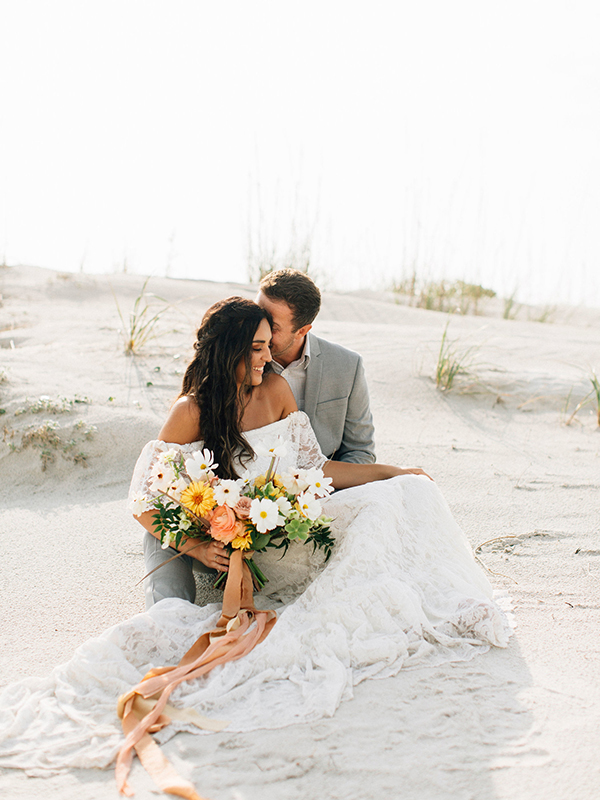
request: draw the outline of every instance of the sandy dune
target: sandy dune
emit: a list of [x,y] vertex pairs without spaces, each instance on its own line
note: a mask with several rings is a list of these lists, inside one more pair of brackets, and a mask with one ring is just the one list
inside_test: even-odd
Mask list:
[[[212,800],[279,800],[316,797],[355,800],[388,797],[410,800],[584,800],[600,797],[600,665],[598,638],[600,618],[600,434],[591,404],[582,408],[568,427],[563,422],[589,390],[590,367],[600,370],[600,313],[569,314],[569,324],[546,324],[479,317],[453,317],[448,334],[460,347],[477,346],[477,380],[463,380],[464,392],[440,393],[431,378],[447,316],[397,305],[386,295],[326,294],[315,332],[363,353],[371,387],[379,460],[426,468],[435,477],[473,546],[494,539],[479,551],[498,589],[512,596],[517,629],[508,650],[490,652],[464,664],[402,672],[396,678],[362,684],[331,720],[250,734],[179,735],[165,746],[166,755]],[[29,675],[44,675],[84,640],[143,608],[140,529],[124,510],[131,469],[144,442],[154,437],[178,389],[201,313],[215,300],[233,294],[254,297],[252,286],[153,279],[148,288],[172,304],[157,325],[160,334],[135,357],[125,355],[112,288],[126,317],[144,281],[135,275],[85,276],[22,267],[0,269],[0,421],[5,437],[0,447],[1,685]],[[4,769],[0,774],[0,794],[6,798],[116,799],[112,771],[80,770],[43,779]],[[131,775],[138,799],[158,796],[139,764]]]

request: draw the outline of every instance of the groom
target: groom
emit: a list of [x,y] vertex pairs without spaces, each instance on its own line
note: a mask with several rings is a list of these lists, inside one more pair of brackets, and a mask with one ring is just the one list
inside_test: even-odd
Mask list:
[[281,269],[268,274],[262,279],[256,301],[262,307],[269,311],[273,319],[272,338],[272,368],[287,380],[294,394],[299,410],[306,411],[324,455],[329,459],[358,463],[371,463],[375,461],[374,430],[365,375],[361,355],[310,333],[312,323],[320,310],[321,300],[320,291],[308,275],[294,269]]

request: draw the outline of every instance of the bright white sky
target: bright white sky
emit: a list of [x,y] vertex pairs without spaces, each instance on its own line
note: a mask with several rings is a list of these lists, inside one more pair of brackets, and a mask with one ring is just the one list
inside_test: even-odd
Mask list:
[[310,235],[313,267],[322,284],[335,288],[382,287],[416,268],[421,276],[471,279],[522,300],[600,303],[600,4],[596,1],[397,0],[393,2],[204,0],[0,0],[0,259],[73,271],[108,272],[124,268],[140,274],[245,281],[247,240],[281,254]]

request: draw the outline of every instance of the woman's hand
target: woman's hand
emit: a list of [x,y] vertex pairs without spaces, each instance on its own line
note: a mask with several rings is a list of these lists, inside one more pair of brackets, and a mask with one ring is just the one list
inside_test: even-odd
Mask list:
[[422,475],[432,480],[434,480],[420,468],[403,469],[399,467],[377,463],[373,464],[361,464],[333,461],[327,461],[323,467],[324,476],[332,478],[334,489],[342,489],[367,483],[386,479],[407,474]]
[[180,551],[199,561],[209,568],[214,569],[220,572],[227,572],[229,567],[229,555],[224,544],[212,538],[209,542],[195,543],[193,539],[189,539],[180,546]]
[[[222,572],[227,572],[229,567],[229,557],[224,544],[214,539],[207,542],[199,542],[192,538],[188,538],[180,543],[179,552],[185,553],[212,569]],[[144,512],[135,518],[147,531],[160,541],[160,535],[155,528],[154,519],[154,512],[152,510]],[[170,546],[174,547],[174,543]]]
[[398,468],[398,475],[412,474],[417,475],[422,475],[428,478],[433,481],[433,478],[427,474],[424,470],[420,468],[416,468],[404,469]]

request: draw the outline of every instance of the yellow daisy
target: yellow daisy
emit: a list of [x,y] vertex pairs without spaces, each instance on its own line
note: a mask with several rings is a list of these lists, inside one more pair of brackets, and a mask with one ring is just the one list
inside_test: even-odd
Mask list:
[[237,549],[244,550],[250,549],[251,545],[251,541],[250,537],[244,536],[239,536],[232,540],[231,545],[233,549]]
[[192,511],[196,515],[201,517],[206,515],[216,504],[212,487],[208,483],[199,481],[191,483],[182,493],[180,500],[182,504]]

